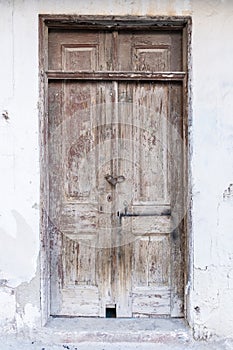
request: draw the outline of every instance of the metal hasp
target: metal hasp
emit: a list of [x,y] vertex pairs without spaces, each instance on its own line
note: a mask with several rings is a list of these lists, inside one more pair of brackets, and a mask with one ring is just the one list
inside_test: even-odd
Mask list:
[[117,183],[122,183],[125,179],[125,177],[123,175],[117,176],[114,177],[114,176],[107,174],[105,177],[105,178],[108,182],[109,183],[113,186],[116,186]]
[[120,223],[121,225],[122,217],[138,217],[157,216],[167,216],[171,215],[171,210],[169,209],[167,209],[159,213],[130,213],[127,211],[127,207],[126,206],[124,212],[117,212],[117,216],[119,217]]

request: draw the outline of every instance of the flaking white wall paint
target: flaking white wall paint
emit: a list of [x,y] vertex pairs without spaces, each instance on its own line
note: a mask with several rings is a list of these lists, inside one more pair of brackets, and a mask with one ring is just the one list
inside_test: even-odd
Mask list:
[[[1,59],[0,72],[0,187],[1,198],[0,205],[0,304],[7,306],[0,309],[0,329],[5,330],[31,328],[38,326],[40,316],[39,291],[39,280],[36,276],[39,252],[39,185],[40,181],[39,164],[38,119],[38,14],[47,13],[56,14],[147,15],[191,15],[193,20],[192,49],[192,125],[190,129],[190,143],[193,151],[190,160],[192,175],[192,236],[193,249],[189,252],[193,257],[189,287],[189,319],[196,337],[207,337],[212,334],[223,336],[232,336],[233,322],[233,195],[230,190],[223,199],[223,193],[233,181],[233,71],[232,67],[233,49],[233,2],[229,0],[120,0],[113,2],[109,0],[55,0],[0,0],[1,19],[0,24]],[[8,112],[9,119],[5,120],[2,114]]]

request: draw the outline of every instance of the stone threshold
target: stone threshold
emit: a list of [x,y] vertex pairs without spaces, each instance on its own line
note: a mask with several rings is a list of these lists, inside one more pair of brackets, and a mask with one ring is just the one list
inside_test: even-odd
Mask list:
[[30,335],[39,338],[41,342],[50,343],[71,343],[94,342],[98,342],[115,343],[120,342],[133,343],[163,343],[167,344],[175,342],[188,343],[192,340],[191,332],[185,320],[181,319],[135,318],[133,319],[121,318],[67,318],[57,317],[59,318],[50,318],[47,324],[38,332]]

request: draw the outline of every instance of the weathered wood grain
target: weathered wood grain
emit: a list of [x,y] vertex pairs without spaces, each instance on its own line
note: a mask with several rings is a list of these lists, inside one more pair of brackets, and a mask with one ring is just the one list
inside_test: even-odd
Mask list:
[[[47,76],[49,80],[48,98],[49,110],[48,115],[49,191],[49,216],[53,226],[50,231],[51,251],[51,311],[53,315],[105,317],[107,305],[116,305],[116,317],[128,317],[183,316],[183,228],[180,222],[183,205],[183,195],[180,191],[183,186],[183,134],[182,83],[185,78],[182,59],[182,31],[141,31],[135,32],[115,30],[102,31],[84,30],[62,30],[54,28],[49,33],[48,67]],[[113,180],[121,177],[122,181],[114,183],[107,181],[109,175]],[[137,214],[128,218],[126,213]]]

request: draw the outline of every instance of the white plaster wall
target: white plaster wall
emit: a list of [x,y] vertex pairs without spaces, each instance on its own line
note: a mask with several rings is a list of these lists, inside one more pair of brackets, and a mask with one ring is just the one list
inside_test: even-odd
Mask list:
[[224,200],[223,196],[224,192],[233,181],[233,93],[233,72],[232,68],[233,46],[232,36],[233,28],[233,1],[193,1],[192,7],[194,24],[193,29],[193,156],[192,161],[193,183],[193,226],[194,260],[193,291],[191,299],[193,307],[199,306],[194,314],[196,335],[205,332],[207,337],[210,332],[233,336],[233,297],[232,283],[233,249],[232,239],[233,235],[233,193],[229,194]]
[[[189,287],[189,321],[194,327],[196,337],[207,337],[212,334],[223,336],[232,336],[233,321],[233,191],[228,191],[223,199],[223,193],[233,181],[233,71],[232,67],[233,57],[233,2],[229,0],[120,0],[116,1],[100,0],[93,1],[89,0],[0,0],[1,19],[0,24],[1,61],[0,70],[0,163],[0,305],[8,305],[0,308],[0,329],[11,330],[37,327],[40,323],[39,280],[38,258],[39,254],[39,180],[38,115],[38,14],[47,13],[61,14],[144,15],[191,15],[193,19],[192,54],[193,59],[192,84],[192,115],[191,140],[193,151],[191,159],[193,203],[192,212],[192,226],[193,259]],[[2,117],[7,114],[9,119]]]

